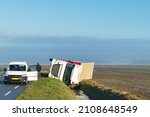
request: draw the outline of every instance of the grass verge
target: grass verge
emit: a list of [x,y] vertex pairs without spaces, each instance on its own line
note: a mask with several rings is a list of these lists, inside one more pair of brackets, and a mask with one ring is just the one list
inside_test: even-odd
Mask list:
[[76,99],[75,95],[74,94],[70,89],[69,87],[64,84],[64,83],[57,79],[47,78],[41,78],[37,81],[33,82],[32,83],[21,95],[17,97],[17,100],[72,100]]
[[81,81],[79,85],[76,87],[81,90],[92,100],[136,100],[140,99],[140,98],[134,95],[129,94],[117,91],[105,86],[102,84],[95,82],[97,81],[89,80],[85,80]]
[[1,75],[5,72],[2,71],[0,71],[0,75]]

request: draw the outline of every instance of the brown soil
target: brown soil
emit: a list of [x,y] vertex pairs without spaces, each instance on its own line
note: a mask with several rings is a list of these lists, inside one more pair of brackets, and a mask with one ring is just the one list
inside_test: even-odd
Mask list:
[[150,99],[150,73],[145,73],[133,72],[129,72],[121,70],[121,71],[114,69],[116,70],[110,69],[99,69],[98,65],[94,70],[93,79],[94,80],[98,82],[103,83],[104,85],[116,90],[121,91],[123,93],[133,94],[137,96],[142,98],[143,99]]

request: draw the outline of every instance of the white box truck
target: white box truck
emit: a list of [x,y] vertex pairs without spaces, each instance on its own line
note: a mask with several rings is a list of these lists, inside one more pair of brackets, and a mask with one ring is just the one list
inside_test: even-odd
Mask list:
[[36,81],[38,79],[38,75],[37,66],[35,65],[28,66],[27,63],[28,62],[20,62],[16,61],[18,62],[10,62],[4,76],[4,84],[13,83],[21,83],[26,84],[30,81]]
[[82,67],[80,62],[66,60],[62,60],[50,59],[51,63],[50,71],[49,73],[49,77],[53,78],[57,78],[64,82],[64,83],[68,85],[71,84],[78,84],[80,80],[81,70],[82,72]]
[[49,77],[53,78],[57,78],[64,82],[64,83],[68,85],[73,84],[77,84],[81,81],[85,79],[92,79],[93,72],[94,68],[94,63],[92,62],[81,63],[81,62],[66,60],[62,60],[50,59],[51,63],[51,65],[49,73]]

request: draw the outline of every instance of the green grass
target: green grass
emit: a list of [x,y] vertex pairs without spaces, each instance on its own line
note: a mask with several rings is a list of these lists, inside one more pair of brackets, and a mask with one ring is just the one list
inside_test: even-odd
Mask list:
[[78,86],[79,89],[83,91],[84,91],[85,94],[92,100],[136,100],[141,99],[137,97],[137,96],[125,93],[120,93],[122,92],[117,91],[105,86],[104,85],[99,83],[92,80],[83,80]]
[[17,97],[17,100],[72,100],[76,99],[75,95],[74,94],[70,89],[69,87],[64,84],[64,83],[57,79],[47,78],[41,78],[37,81],[32,82],[32,83],[21,95]]
[[5,72],[2,71],[0,71],[0,75],[1,75]]

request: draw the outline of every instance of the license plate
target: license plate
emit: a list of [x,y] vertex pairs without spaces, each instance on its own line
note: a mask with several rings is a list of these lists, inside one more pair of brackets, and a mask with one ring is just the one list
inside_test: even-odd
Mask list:
[[20,78],[12,78],[12,80],[20,80]]

